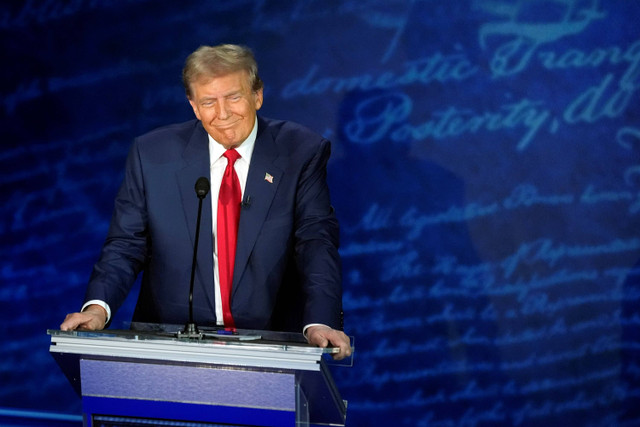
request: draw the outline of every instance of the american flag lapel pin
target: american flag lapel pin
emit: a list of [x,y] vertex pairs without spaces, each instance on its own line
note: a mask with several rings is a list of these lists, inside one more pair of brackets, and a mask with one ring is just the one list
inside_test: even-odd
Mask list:
[[268,173],[265,173],[265,177],[264,178],[268,183],[273,184],[273,179],[274,179],[272,175]]

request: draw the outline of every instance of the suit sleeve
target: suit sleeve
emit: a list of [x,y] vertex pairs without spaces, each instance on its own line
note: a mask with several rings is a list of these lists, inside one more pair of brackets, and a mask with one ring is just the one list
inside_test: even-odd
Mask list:
[[147,215],[141,164],[137,143],[133,143],[127,158],[124,178],[116,197],[113,213],[108,233],[99,258],[92,272],[85,297],[85,302],[94,299],[101,300],[109,304],[113,314],[122,305],[135,281],[137,276],[144,266],[148,255]]
[[308,163],[301,176],[296,193],[295,238],[295,252],[297,268],[301,278],[305,298],[303,314],[303,324],[320,323],[342,330],[342,304],[341,263],[338,251],[339,241],[339,226],[330,199],[326,170],[330,152],[330,142],[323,139],[318,150]]

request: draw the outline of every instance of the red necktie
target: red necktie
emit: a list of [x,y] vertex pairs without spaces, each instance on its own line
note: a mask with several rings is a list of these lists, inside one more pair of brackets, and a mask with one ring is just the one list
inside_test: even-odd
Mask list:
[[230,304],[237,237],[241,200],[241,190],[239,180],[234,168],[234,163],[240,156],[235,149],[229,149],[223,154],[228,161],[222,180],[219,193],[217,219],[218,264],[224,325],[228,327],[236,327],[231,313]]

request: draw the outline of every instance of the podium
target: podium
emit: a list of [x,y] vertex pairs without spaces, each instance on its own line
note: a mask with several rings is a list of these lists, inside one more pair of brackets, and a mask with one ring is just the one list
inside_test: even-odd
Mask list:
[[336,350],[316,348],[307,344],[301,334],[262,331],[201,329],[202,335],[196,339],[180,337],[181,326],[175,325],[132,324],[132,329],[92,332],[48,330],[51,340],[50,352],[82,400],[84,425],[91,427],[158,426],[344,426],[346,418],[346,402],[342,400],[323,356]]

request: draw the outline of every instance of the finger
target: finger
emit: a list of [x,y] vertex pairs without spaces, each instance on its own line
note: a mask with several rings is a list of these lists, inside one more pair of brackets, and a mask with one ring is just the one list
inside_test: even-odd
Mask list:
[[81,322],[78,318],[77,313],[72,313],[74,314],[68,314],[63,322],[60,326],[61,331],[68,331],[75,330]]
[[320,334],[318,334],[318,339],[316,340],[317,344],[318,347],[325,348],[329,345],[329,341],[324,335]]
[[310,343],[318,347],[323,348],[327,347],[328,346],[330,341],[326,336],[323,330],[320,330],[316,329],[311,332],[310,339]]
[[341,333],[336,336],[336,340],[333,344],[339,348],[339,352],[334,355],[334,359],[339,360],[343,359],[352,355],[352,351],[349,338]]
[[349,352],[346,348],[340,347],[339,348],[339,352],[334,354],[333,356],[334,360],[341,360],[349,356],[350,356],[350,350]]
[[68,314],[63,322],[60,326],[60,329],[64,331],[71,331],[76,330],[80,328],[84,328],[91,329],[91,322],[95,317],[88,315],[84,313],[72,313]]

